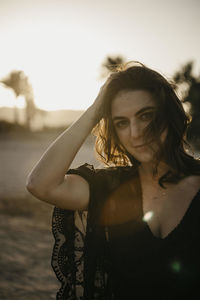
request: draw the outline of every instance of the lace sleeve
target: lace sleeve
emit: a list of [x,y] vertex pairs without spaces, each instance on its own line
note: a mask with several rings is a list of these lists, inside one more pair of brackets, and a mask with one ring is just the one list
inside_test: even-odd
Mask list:
[[[93,264],[89,269],[87,265],[87,278],[84,278],[84,258],[91,260],[92,249],[86,253],[84,250],[84,246],[86,233],[87,219],[87,212],[77,212],[63,210],[55,207],[54,209],[52,221],[52,229],[55,240],[51,263],[53,269],[58,279],[61,283],[61,287],[57,293],[56,300],[79,300],[88,299],[97,300],[104,299],[105,287],[107,279],[107,274],[104,270],[103,265],[105,262],[101,260],[102,264],[96,264],[96,268],[94,273],[90,271],[95,268]],[[89,275],[93,274],[93,278],[91,286],[89,286],[89,293],[93,292],[92,297],[87,296],[88,291],[84,291],[84,280],[91,277]],[[92,237],[92,231],[88,229],[89,233],[87,234],[88,245],[95,240],[93,235]]]
[[52,225],[52,229],[55,240],[52,256],[51,265],[61,285],[56,298],[58,300],[90,300],[111,299],[112,288],[109,284],[109,262],[107,258],[105,247],[106,242],[104,228],[99,228],[96,223],[97,218],[104,200],[109,191],[117,185],[121,179],[121,176],[116,176],[116,169],[106,170],[94,170],[93,166],[86,164],[76,169],[69,170],[67,174],[77,174],[83,177],[88,181],[90,188],[90,199],[88,212],[73,211],[65,210],[55,207],[53,212]]
[[87,212],[77,212],[69,211],[61,209],[55,207],[53,212],[52,225],[52,229],[55,240],[52,257],[51,264],[54,271],[58,279],[61,283],[61,287],[57,293],[56,299],[61,300],[67,299],[70,300],[83,300],[83,258],[84,240],[86,232],[86,222]]

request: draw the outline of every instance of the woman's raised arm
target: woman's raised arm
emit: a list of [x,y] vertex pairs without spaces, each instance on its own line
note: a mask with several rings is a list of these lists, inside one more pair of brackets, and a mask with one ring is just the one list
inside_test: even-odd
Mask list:
[[102,87],[94,103],[84,112],[82,116],[59,136],[48,148],[27,177],[27,188],[29,192],[39,199],[61,208],[75,210],[82,210],[87,209],[89,198],[89,185],[85,179],[77,175],[69,174],[71,175],[65,175],[79,149],[93,128],[101,117],[101,107],[106,86],[106,82]]

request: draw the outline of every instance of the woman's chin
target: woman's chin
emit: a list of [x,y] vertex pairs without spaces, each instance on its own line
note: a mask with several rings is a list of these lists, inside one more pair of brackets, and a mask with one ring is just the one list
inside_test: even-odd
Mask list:
[[143,153],[141,150],[141,153],[136,153],[138,154],[134,153],[132,154],[136,160],[137,160],[141,163],[151,163],[153,161],[153,157],[152,153]]

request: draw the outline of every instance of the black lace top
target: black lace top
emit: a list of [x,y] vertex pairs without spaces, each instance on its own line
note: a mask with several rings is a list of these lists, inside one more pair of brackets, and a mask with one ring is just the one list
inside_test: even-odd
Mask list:
[[[90,187],[90,198],[88,212],[76,212],[55,208],[53,215],[52,225],[55,242],[52,258],[52,267],[61,283],[61,287],[57,294],[57,299],[80,300],[101,300],[113,300],[142,299],[147,298],[156,300],[161,299],[176,299],[188,291],[191,297],[192,282],[200,283],[200,271],[199,246],[200,234],[198,229],[200,224],[199,212],[200,204],[200,192],[196,195],[181,222],[164,240],[154,237],[148,226],[142,219],[142,212],[140,198],[140,185],[137,178],[137,169],[130,167],[118,167],[95,170],[91,165],[86,164],[76,169],[69,170],[68,173],[78,174],[87,180]],[[112,216],[112,210],[113,202],[107,199],[114,194],[115,199],[123,200],[123,208],[119,207],[119,217]],[[137,189],[131,190],[131,195],[124,193],[123,182],[127,191],[127,181],[136,177],[135,185]],[[137,201],[132,202],[130,208],[126,198],[134,196]],[[162,296],[158,293],[160,284],[164,290]],[[129,219],[129,212],[133,208],[134,212]],[[117,200],[115,200],[115,211],[118,204]],[[183,288],[183,294],[178,293]],[[109,214],[103,213],[108,209]],[[119,185],[123,188],[118,189]]]
[[101,169],[94,169],[90,164],[85,164],[76,169],[71,169],[66,173],[80,175],[88,181],[90,188],[90,198],[88,212],[77,212],[62,209],[55,207],[52,220],[52,229],[55,240],[52,257],[52,267],[58,279],[61,283],[61,287],[57,294],[57,299],[69,300],[82,299],[93,300],[98,299],[111,299],[113,293],[109,277],[109,262],[107,253],[105,227],[100,225],[97,221],[107,196],[121,183],[135,174],[135,169],[131,167],[116,167]]

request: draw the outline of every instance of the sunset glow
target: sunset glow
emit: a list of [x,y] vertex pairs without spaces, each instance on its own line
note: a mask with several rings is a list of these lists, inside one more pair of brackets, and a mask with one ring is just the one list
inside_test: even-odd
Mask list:
[[[33,87],[35,103],[40,108],[48,110],[63,109],[86,109],[94,100],[104,80],[100,79],[101,65],[107,55],[122,55],[128,60],[138,60],[170,77],[176,69],[189,60],[194,60],[198,68],[200,62],[198,30],[200,21],[197,13],[199,5],[198,1],[170,1],[161,5],[159,0],[151,1],[151,5],[146,1],[127,1],[119,2],[105,0],[100,2],[88,0],[84,1],[55,1],[51,0],[31,1],[20,0],[16,1],[9,0],[0,2],[0,32],[1,36],[0,61],[0,78],[5,77],[11,70],[23,70],[28,77]],[[4,91],[4,87],[0,85],[0,106],[13,106],[13,92]],[[23,107],[24,101],[19,99],[18,106]]]

